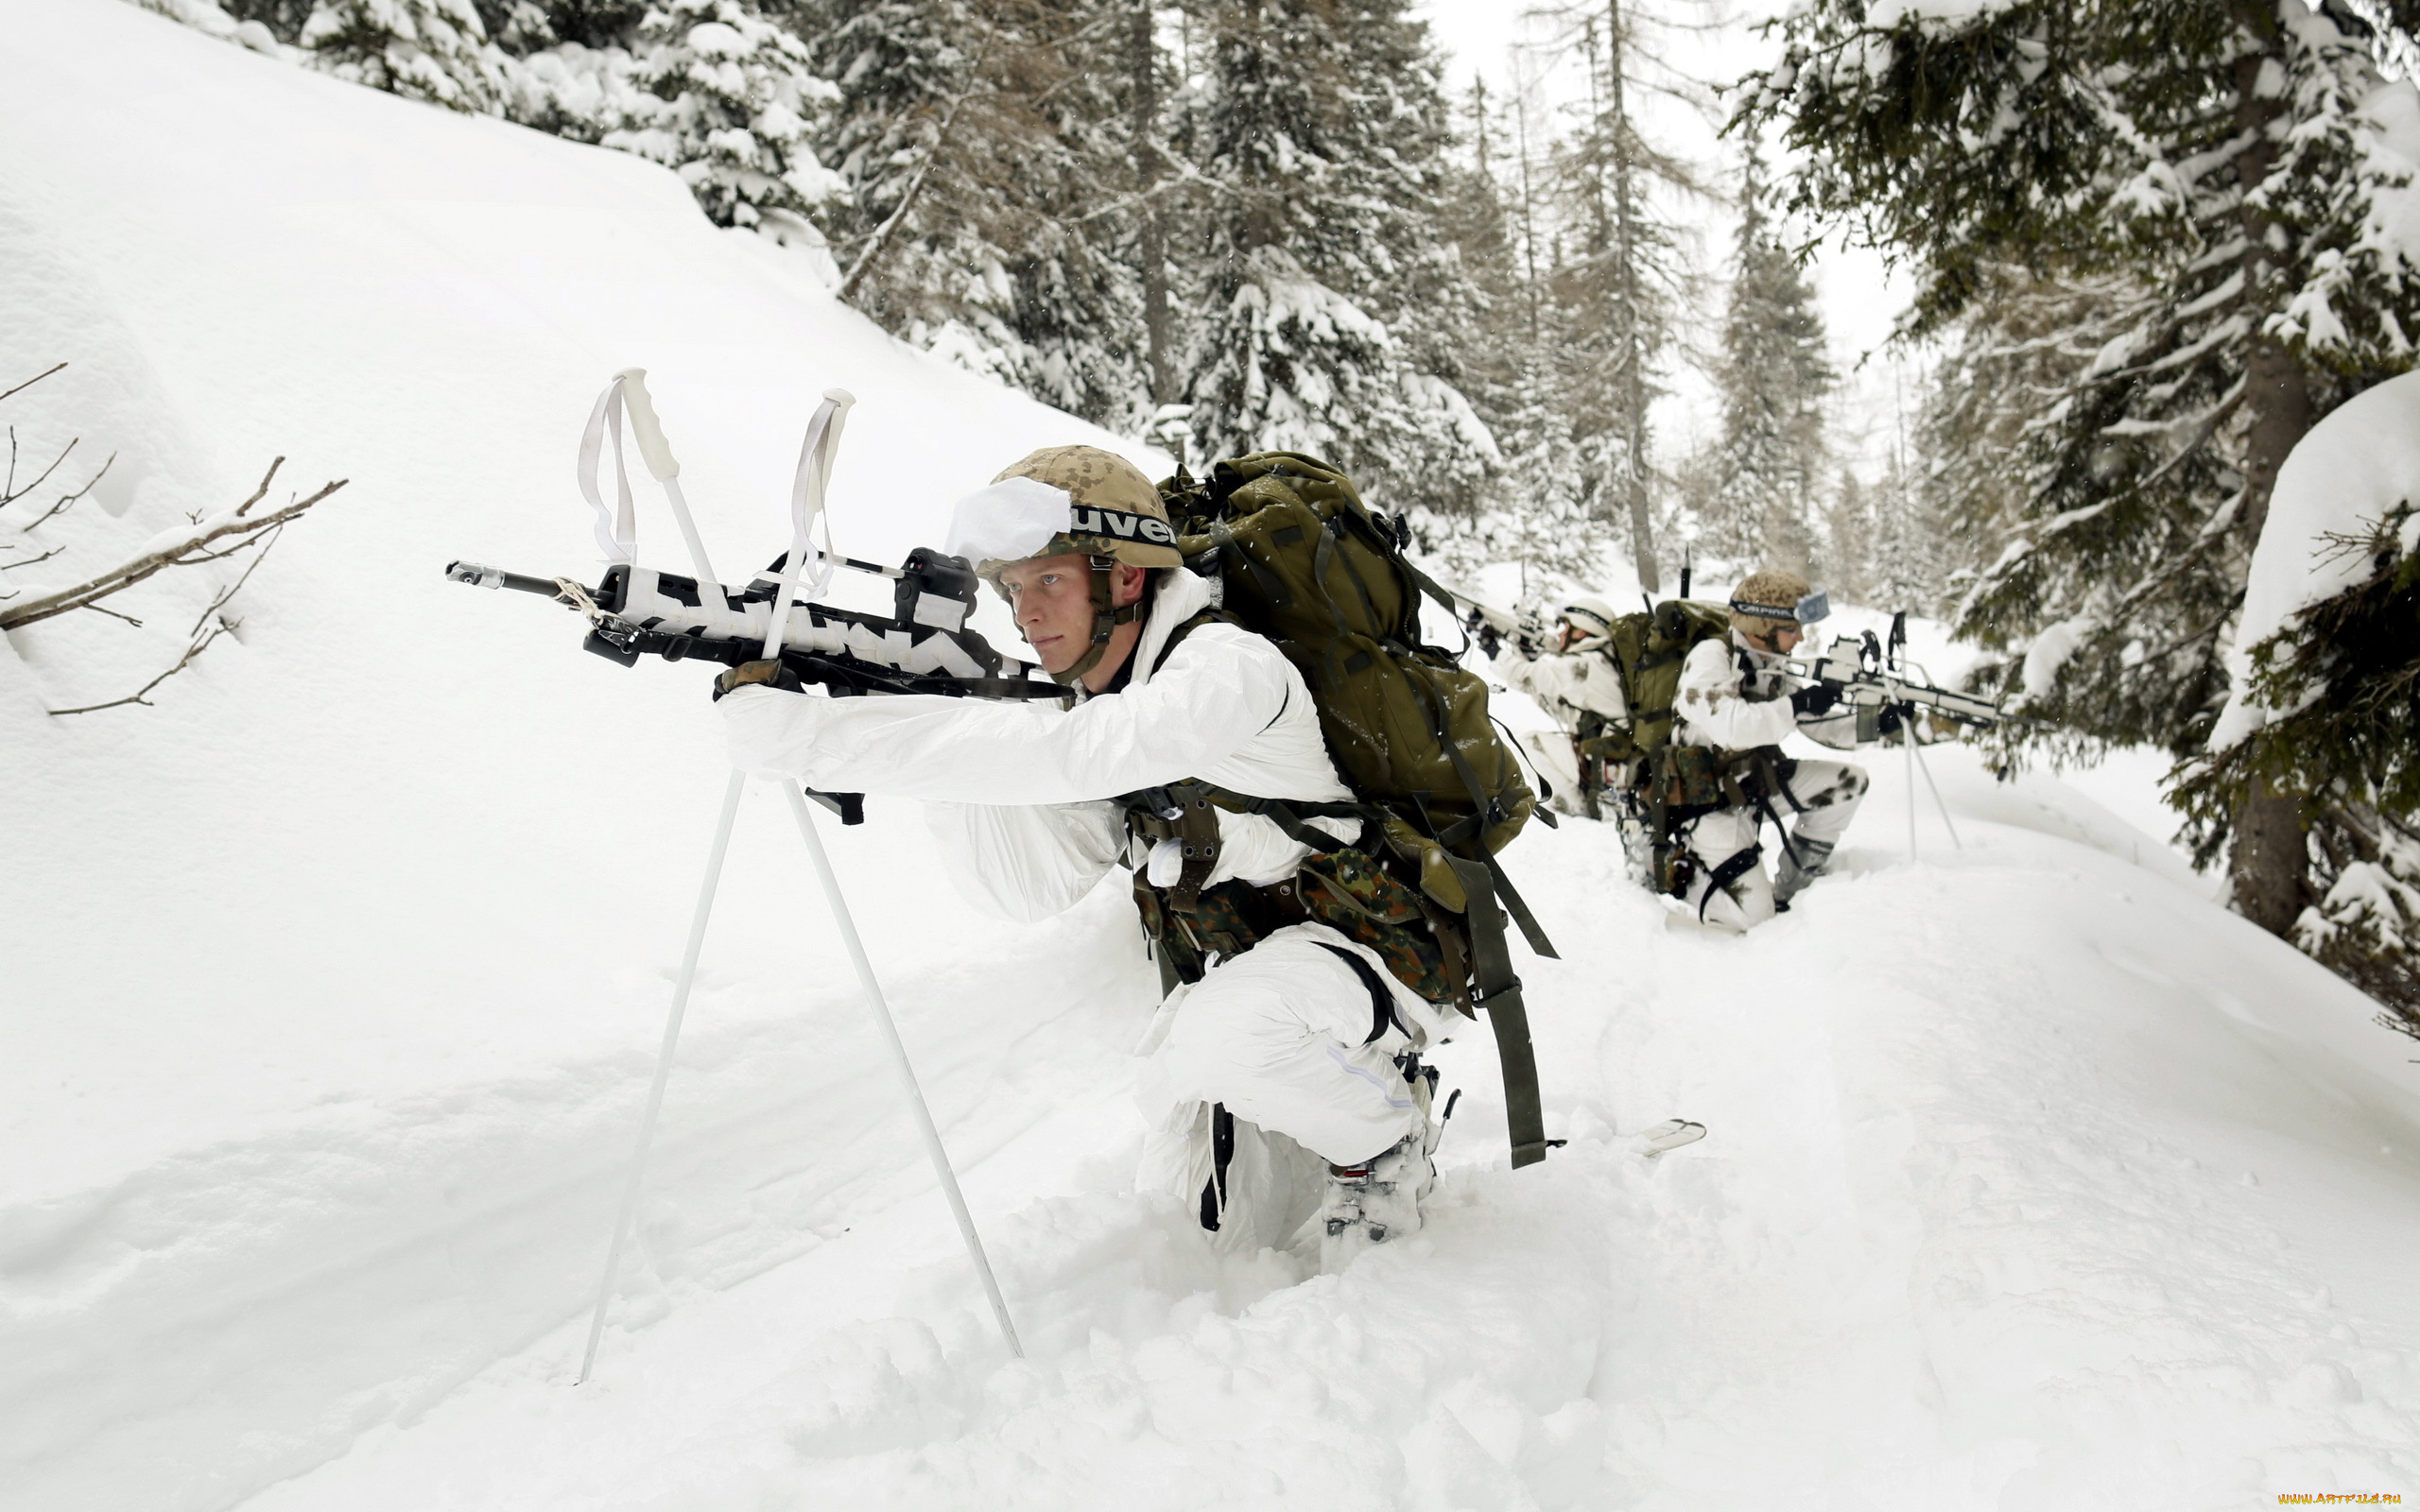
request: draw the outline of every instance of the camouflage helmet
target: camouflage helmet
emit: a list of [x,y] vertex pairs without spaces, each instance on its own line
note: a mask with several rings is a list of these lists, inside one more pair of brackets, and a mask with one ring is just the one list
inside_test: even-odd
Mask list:
[[1001,569],[1015,562],[1077,553],[1144,568],[1171,568],[1183,565],[1172,526],[1156,489],[1142,472],[1122,457],[1098,447],[1071,445],[1040,449],[1000,472],[990,486],[959,503],[945,550],[971,561],[979,575],[995,582]]
[[1088,651],[1072,666],[1050,675],[1063,685],[1072,684],[1099,663],[1117,627],[1140,619],[1149,596],[1122,606],[1113,604],[1112,569],[1118,564],[1151,570],[1184,565],[1166,509],[1152,482],[1126,459],[1095,446],[1072,445],[1040,449],[1001,472],[988,487],[961,500],[954,512],[944,551],[971,561],[977,574],[1007,596],[999,574],[1016,563],[1080,554],[1090,560],[1095,627]]
[[1735,590],[1729,601],[1733,627],[1756,640],[1769,641],[1776,630],[1800,627],[1828,616],[1827,594],[1811,587],[1805,576],[1784,569],[1767,568],[1749,575]]

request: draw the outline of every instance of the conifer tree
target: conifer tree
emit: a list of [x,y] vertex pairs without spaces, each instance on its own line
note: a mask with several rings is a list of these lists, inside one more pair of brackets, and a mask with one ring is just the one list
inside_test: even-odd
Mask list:
[[[2369,24],[2342,0],[2029,0],[1937,15],[1907,7],[1876,26],[1857,0],[1816,0],[1782,22],[1786,60],[1760,79],[1742,115],[1780,126],[1809,163],[1794,203],[1908,257],[1922,277],[1915,329],[1941,330],[1990,293],[2005,267],[2052,282],[2121,270],[2143,296],[2066,395],[2038,410],[2019,530],[1975,580],[1961,609],[1965,632],[2011,650],[2005,683],[2073,740],[2158,743],[2184,756],[2197,748],[2226,691],[2218,645],[2235,611],[2278,464],[2316,417],[2365,385],[2408,367],[2419,274],[2380,205],[2409,173],[2374,112],[2381,88]],[[2254,780],[2231,817],[2235,906],[2267,929],[2285,933],[2307,902],[2308,827],[2326,799]],[[2420,6],[2378,0],[2403,26]]]
[[815,207],[837,192],[839,181],[819,163],[811,144],[812,118],[829,107],[838,91],[814,72],[808,50],[789,27],[764,17],[735,0],[657,0],[638,30],[631,82],[643,92],[632,125],[608,132],[603,142],[664,163],[681,176],[716,224],[785,232],[820,244],[808,217]]
[[1196,445],[1208,457],[1267,448],[1310,451],[1346,468],[1377,500],[1452,512],[1498,460],[1494,439],[1461,389],[1457,345],[1473,301],[1463,270],[1437,225],[1448,137],[1436,61],[1405,0],[1247,0],[1213,11],[1205,94],[1194,129],[1200,174],[1217,188],[1204,210],[1205,309],[1189,366]]
[[1132,429],[1152,405],[1139,262],[1133,0],[818,0],[817,61],[841,91],[822,152],[848,187],[826,217],[846,273],[841,295],[898,335],[1086,417]]
[[1716,470],[1706,530],[1709,545],[1741,565],[1769,564],[1806,572],[1812,564],[1821,480],[1827,470],[1826,402],[1835,383],[1813,290],[1792,254],[1778,243],[1767,212],[1762,160],[1752,145],[1746,163],[1732,281],[1715,378],[1722,401],[1722,426],[1714,455]]
[[471,0],[318,0],[296,39],[314,65],[349,81],[471,113],[493,111],[505,93],[504,59],[488,37],[486,26]]
[[1583,490],[1601,531],[1628,540],[1633,567],[1649,593],[1661,589],[1653,526],[1655,476],[1650,415],[1688,293],[1682,235],[1656,205],[1657,197],[1698,190],[1692,170],[1650,140],[1637,114],[1645,92],[1680,93],[1668,69],[1660,69],[1644,35],[1651,22],[1637,0],[1595,0],[1560,12],[1573,26],[1589,79],[1588,106],[1580,127],[1556,151],[1556,209],[1568,238],[1554,264],[1550,284],[1563,338],[1556,346],[1570,429],[1582,460]]

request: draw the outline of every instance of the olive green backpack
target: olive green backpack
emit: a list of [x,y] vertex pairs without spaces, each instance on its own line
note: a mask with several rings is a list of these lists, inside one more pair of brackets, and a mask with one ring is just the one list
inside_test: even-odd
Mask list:
[[1728,638],[1730,614],[1722,606],[1674,598],[1646,610],[1618,617],[1611,627],[1606,648],[1617,666],[1630,718],[1627,728],[1607,732],[1592,743],[1596,753],[1613,761],[1636,761],[1667,746],[1670,740],[1683,665],[1691,649],[1707,639]]
[[1314,698],[1327,746],[1357,805],[1246,802],[1318,850],[1334,847],[1334,838],[1301,826],[1304,817],[1349,808],[1381,832],[1368,850],[1436,905],[1439,927],[1466,936],[1447,943],[1447,957],[1468,962],[1468,1001],[1486,1008],[1504,1061],[1515,1166],[1542,1158],[1546,1148],[1525,1011],[1507,947],[1503,915],[1508,910],[1537,954],[1556,954],[1495,857],[1534,814],[1552,823],[1523,779],[1520,763],[1489,714],[1487,684],[1448,651],[1424,643],[1420,621],[1424,592],[1455,617],[1452,598],[1404,557],[1408,526],[1370,510],[1343,472],[1307,455],[1271,451],[1220,462],[1199,482],[1183,472],[1159,486],[1189,568],[1219,581],[1223,615],[1275,643],[1301,673]]
[[1725,607],[1676,598],[1615,621],[1606,648],[1617,665],[1631,716],[1627,724],[1582,744],[1582,755],[1633,764],[1629,800],[1647,830],[1651,847],[1651,879],[1656,889],[1678,897],[1686,894],[1693,877],[1685,850],[1679,844],[1678,830],[1692,816],[1712,808],[1750,801],[1741,780],[1769,757],[1766,749],[1724,756],[1707,748],[1672,743],[1678,689],[1685,661],[1698,644],[1729,637],[1730,618]]

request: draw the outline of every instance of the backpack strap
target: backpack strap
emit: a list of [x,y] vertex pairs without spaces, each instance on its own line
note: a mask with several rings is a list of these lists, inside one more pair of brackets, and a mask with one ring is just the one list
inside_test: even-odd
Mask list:
[[1502,872],[1489,864],[1448,857],[1467,894],[1466,920],[1469,932],[1475,1004],[1485,1007],[1497,1046],[1504,1085],[1512,1164],[1515,1169],[1543,1160],[1550,1143],[1544,1135],[1541,1095],[1520,979],[1512,969],[1502,913],[1497,907],[1495,885]]

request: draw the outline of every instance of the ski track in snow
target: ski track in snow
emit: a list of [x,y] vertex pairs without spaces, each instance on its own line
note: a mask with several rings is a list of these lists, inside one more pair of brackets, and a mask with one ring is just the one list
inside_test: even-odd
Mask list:
[[[78,377],[13,412],[29,431],[80,424],[130,458],[102,545],[242,495],[270,454],[356,483],[297,531],[249,591],[245,627],[145,710],[48,722],[39,711],[160,663],[161,644],[97,621],[38,627],[0,654],[0,832],[16,888],[0,944],[0,1508],[43,1512],[831,1507],[2241,1508],[2294,1491],[2420,1491],[2420,1068],[2356,992],[2212,904],[2123,774],[1993,784],[1962,750],[1931,754],[1967,849],[1953,850],[1923,793],[1909,856],[1909,773],[1891,751],[1833,877],[1746,940],[1670,932],[1598,827],[1532,828],[1507,859],[1564,955],[1524,964],[1557,1154],[1512,1174],[1489,1036],[1468,1032],[1441,1057],[1461,1101],[1426,1230],[1328,1278],[1282,1254],[1219,1259],[1178,1208],[1132,1191],[1142,1129],[1128,1094],[1154,980],[1117,887],[1031,929],[980,919],[950,890],[908,804],[827,833],[1031,1355],[1005,1357],[774,794],[751,789],[596,1380],[570,1384],[720,777],[699,674],[584,659],[560,611],[438,583],[449,556],[584,571],[588,524],[566,477],[577,425],[606,373],[646,362],[711,543],[771,554],[796,431],[824,386],[860,392],[834,486],[842,549],[894,558],[1007,456],[1097,433],[882,338],[759,239],[710,230],[672,177],[639,162],[414,106],[279,65],[106,0],[0,0],[0,275],[9,372],[73,356]],[[1672,1114],[1703,1120],[1709,1138],[1650,1162],[1625,1138]],[[150,606],[173,628],[202,590],[162,582]]]

